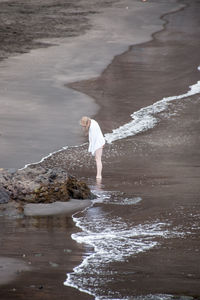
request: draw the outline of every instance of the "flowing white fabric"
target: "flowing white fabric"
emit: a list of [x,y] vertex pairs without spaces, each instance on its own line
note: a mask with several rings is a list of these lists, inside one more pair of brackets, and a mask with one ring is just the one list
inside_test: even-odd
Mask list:
[[91,119],[91,122],[89,130],[89,146],[88,151],[92,153],[92,155],[94,155],[96,150],[100,148],[105,144],[105,140],[103,136],[102,132],[99,125],[95,120]]

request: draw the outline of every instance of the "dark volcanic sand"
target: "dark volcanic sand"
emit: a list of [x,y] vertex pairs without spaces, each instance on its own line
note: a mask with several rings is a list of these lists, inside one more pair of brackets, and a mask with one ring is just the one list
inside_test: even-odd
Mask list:
[[29,299],[66,299],[91,299],[88,296],[74,289],[68,289],[63,284],[66,278],[66,272],[70,272],[76,263],[81,260],[83,250],[82,246],[71,240],[71,235],[75,230],[71,217],[65,216],[37,217],[21,219],[5,219],[1,218],[0,222],[1,226],[1,256],[16,258],[25,262],[28,267],[33,269],[28,272],[15,272],[15,280],[10,283],[1,286],[0,291],[0,300]]
[[[108,132],[131,120],[130,114],[159,100],[165,97],[183,94],[188,91],[188,87],[199,80],[199,72],[196,68],[200,65],[199,58],[199,37],[200,33],[199,24],[199,4],[194,5],[195,1],[193,1],[191,6],[176,13],[172,13],[162,17],[165,22],[167,29],[153,35],[154,39],[150,42],[133,46],[126,52],[114,58],[112,63],[106,69],[100,77],[89,80],[71,84],[70,86],[93,97],[101,107],[96,118],[101,122],[104,132]],[[190,1],[180,1],[183,3],[190,3]]]
[[[145,133],[116,142],[112,146],[106,145],[104,152],[104,165],[103,190],[117,190],[141,196],[144,200],[143,204],[133,211],[126,213],[135,220],[136,224],[156,217],[162,220],[168,219],[174,226],[182,226],[186,232],[196,223],[191,234],[184,238],[178,238],[166,243],[162,248],[154,249],[131,259],[131,265],[135,273],[125,285],[131,296],[133,291],[130,287],[134,284],[134,291],[136,295],[161,293],[183,295],[200,296],[200,286],[199,281],[200,273],[199,236],[199,187],[200,171],[199,158],[200,140],[199,136],[200,128],[199,118],[200,112],[200,97],[196,95],[170,104],[169,112],[177,114],[166,120],[164,114],[160,114],[160,123],[153,129]],[[163,17],[168,23],[164,31],[155,35],[153,41],[145,44],[131,47],[129,51],[115,58],[112,63],[99,78],[70,85],[92,96],[100,103],[102,108],[97,116],[105,132],[117,125],[127,123],[127,116],[139,109],[168,96],[183,94],[189,90],[188,86],[195,83],[199,80],[199,72],[197,68],[199,64],[199,51],[200,43],[198,37],[200,35],[199,24],[200,9],[199,4],[194,2],[183,10]],[[59,164],[64,161],[71,168],[75,175],[87,178],[95,177],[95,164],[87,155],[86,150],[74,149],[53,157]],[[80,167],[76,166],[78,160]],[[50,165],[54,162],[49,160]]]
[[92,27],[89,21],[89,17],[100,12],[100,10],[110,6],[118,0],[99,1],[95,0],[87,0],[83,1],[79,0],[73,1],[50,0],[36,1],[32,0],[28,1],[2,0],[0,2],[0,59],[4,59],[12,55],[28,52],[32,49],[37,48],[50,46],[47,44],[36,40],[46,38],[74,37],[82,34]]
[[[116,190],[141,196],[143,201],[137,208],[126,212],[138,224],[156,217],[162,220],[168,219],[173,225],[182,226],[186,231],[193,226],[191,234],[184,237],[168,240],[160,247],[134,257],[129,262],[129,268],[136,271],[124,285],[131,295],[133,283],[135,295],[161,293],[183,295],[200,296],[199,211],[199,182],[200,176],[199,153],[200,145],[199,132],[200,128],[199,117],[200,108],[199,94],[180,101],[176,101],[170,105],[169,112],[176,111],[176,115],[166,118],[164,114],[160,114],[160,123],[153,129],[139,135],[119,141],[105,147],[103,160],[104,164],[103,190]],[[189,5],[183,10],[163,17],[169,22],[164,31],[155,35],[152,42],[132,47],[125,53],[115,58],[112,63],[98,79],[73,84],[74,88],[93,96],[100,105],[101,109],[97,117],[105,132],[127,122],[131,113],[164,97],[186,93],[189,85],[194,84],[200,78],[197,69],[199,64],[200,30],[199,22],[200,10],[199,1],[183,1]],[[20,257],[23,252],[27,254],[26,262],[32,261],[32,265],[36,266],[36,271],[25,273],[12,283],[1,287],[0,294],[0,299],[27,299],[31,296],[35,299],[89,299],[94,298],[69,288],[65,287],[61,284],[65,279],[65,273],[71,270],[74,264],[78,264],[81,257],[83,248],[71,240],[70,235],[75,229],[70,218],[63,220],[58,218],[56,226],[52,218],[45,218],[38,227],[42,230],[34,232],[30,224],[22,226],[11,228],[10,237],[1,249],[1,255]],[[90,184],[94,184],[94,180],[89,178],[95,178],[95,165],[93,159],[87,154],[87,146],[60,152],[42,163],[49,166],[60,165],[79,177],[83,177]],[[46,251],[45,255],[40,257],[34,256],[41,244]],[[57,267],[48,266],[49,260],[58,263]],[[73,250],[66,257],[63,250],[67,248]],[[22,239],[27,247],[19,248],[19,244]]]

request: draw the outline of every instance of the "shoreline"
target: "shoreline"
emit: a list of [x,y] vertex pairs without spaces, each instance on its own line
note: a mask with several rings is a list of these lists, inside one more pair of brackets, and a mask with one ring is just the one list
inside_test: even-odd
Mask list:
[[[136,210],[133,216],[139,224],[144,218],[144,215],[151,217],[159,215],[161,218],[164,209],[171,214],[171,207],[174,208],[179,205],[187,206],[189,195],[187,199],[187,185],[192,182],[190,190],[194,190],[192,195],[197,195],[198,175],[198,170],[194,168],[197,163],[195,151],[199,143],[193,141],[194,149],[190,149],[190,140],[194,138],[197,131],[197,123],[198,119],[191,120],[186,118],[190,117],[192,104],[183,101],[186,108],[183,118],[180,113],[180,115],[172,117],[172,120],[165,120],[161,115],[161,121],[158,126],[148,132],[138,135],[135,140],[133,137],[106,146],[104,160],[104,176],[102,184],[103,188],[112,190],[119,189],[119,182],[121,191],[130,192],[134,189],[134,193],[143,195],[143,200],[144,204],[143,209]],[[176,283],[170,285],[166,268],[167,260],[163,261],[150,260],[156,256],[154,250],[148,255],[144,255],[145,259],[145,264],[143,265],[139,257],[135,258],[133,264],[137,264],[138,273],[135,276],[138,296],[145,292],[153,291],[162,292],[162,286],[165,291],[177,292],[181,290],[181,286],[176,288]],[[86,145],[83,145],[75,149],[67,149],[53,155],[41,164],[57,165],[65,163],[67,169],[69,165],[72,171],[77,175],[85,178],[90,185],[95,185],[94,179],[88,179],[94,175],[94,163],[87,153]],[[177,269],[181,272],[188,261],[194,268],[196,254],[194,261],[187,260],[190,256],[187,246],[191,241],[191,253],[196,248],[195,239],[190,238],[186,241],[177,242],[178,249],[185,249],[185,252],[180,251],[180,261],[183,265]],[[20,299],[20,291],[22,295],[30,293],[27,289],[23,287],[24,283],[23,279],[26,279],[26,287],[31,281],[30,277],[33,273],[36,277],[38,272],[32,273],[29,274],[25,273],[23,278],[17,281],[8,285],[9,288],[16,284],[19,289],[16,300]],[[81,260],[85,248],[79,245],[74,245],[78,248],[80,246],[79,259],[71,257],[70,267],[66,264],[59,269],[59,281],[63,278],[63,269],[69,270],[73,265],[77,265]],[[70,294],[71,299],[92,299],[90,296],[70,288],[62,287],[60,293],[66,292]],[[47,289],[47,294],[52,292],[50,285],[55,286],[56,269],[50,269],[53,274],[50,281],[49,269],[47,267],[38,280],[40,280],[45,273],[48,282]],[[176,257],[176,245],[171,245],[171,249],[170,253],[161,249],[161,257],[167,257],[170,262],[174,262]],[[148,266],[155,266],[150,261],[154,261],[158,272],[152,274],[151,282],[150,286],[147,276]],[[187,126],[194,129],[192,137],[185,138]],[[78,229],[73,226],[68,234],[69,244],[77,244],[70,240],[70,234]],[[158,273],[163,280],[156,285],[157,275]],[[194,280],[193,287],[198,291],[198,282]],[[103,116],[97,114],[97,119],[103,122]],[[58,295],[54,292],[51,299],[57,299]],[[193,198],[191,203],[194,207],[198,206]],[[8,300],[12,299],[13,294],[8,292]],[[184,196],[183,204],[179,198],[183,194]],[[176,221],[181,221],[182,216],[180,214]],[[178,103],[173,103],[174,107],[178,109]],[[185,279],[184,282],[189,289],[189,284]],[[5,296],[7,291],[4,286],[3,292]],[[196,99],[199,95],[194,95],[191,99]],[[141,281],[145,288],[141,290]],[[174,220],[177,216],[175,210],[174,212]],[[190,179],[196,175],[196,180]],[[177,123],[182,126],[179,130]],[[38,297],[34,289],[34,296]],[[195,117],[195,108],[192,111]],[[180,185],[183,190],[180,194]],[[77,165],[77,159],[79,159],[79,165]],[[161,284],[165,282],[164,288]],[[184,138],[181,139],[181,132]],[[160,166],[156,163],[160,161]],[[45,293],[45,289],[40,293]],[[111,108],[114,104],[110,103]],[[162,264],[161,270],[159,263]],[[198,100],[196,106],[198,109]],[[85,165],[85,163],[88,157],[88,161]],[[173,267],[171,271],[175,272]],[[187,174],[185,178],[183,174]],[[189,157],[191,153],[191,160]]]
[[[61,40],[60,45],[38,50],[7,60],[4,64],[1,75],[3,84],[0,100],[7,99],[6,105],[2,102],[2,114],[7,115],[6,120],[1,116],[1,133],[0,140],[2,145],[0,153],[2,160],[1,167],[14,167],[21,168],[28,163],[37,161],[36,157],[45,157],[44,153],[54,152],[65,144],[69,146],[81,144],[86,140],[81,134],[78,122],[82,114],[96,115],[101,105],[94,101],[94,97],[66,88],[64,84],[78,79],[93,78],[99,75],[112,60],[115,55],[119,55],[132,44],[137,44],[151,40],[152,33],[163,27],[163,22],[159,18],[164,12],[181,6],[176,3],[145,3],[127,0],[125,3],[120,1],[114,2],[113,6],[103,10],[98,14],[91,17],[92,29],[80,36]],[[23,110],[16,107],[16,112],[12,111],[17,102],[18,107],[23,106]],[[117,25],[115,21],[117,16],[121,16]],[[86,49],[81,53],[79,49]],[[9,106],[13,109],[8,112]],[[136,16],[140,13],[140,19]],[[16,84],[10,85],[10,81]]]
[[[164,21],[163,29],[152,34],[152,40],[143,43],[130,46],[128,50],[114,58],[112,62],[99,77],[92,79],[84,80],[71,83],[70,87],[77,91],[92,97],[100,107],[95,117],[102,125],[103,131],[107,133],[128,123],[133,113],[162,100],[169,97],[177,97],[189,91],[190,86],[198,84],[199,78],[199,67],[200,63],[196,56],[192,57],[189,66],[188,74],[192,75],[185,79],[185,84],[181,81],[177,82],[176,77],[179,77],[179,72],[175,68],[174,74],[171,74],[176,84],[171,84],[172,79],[170,77],[170,84],[166,84],[164,87],[162,78],[157,78],[156,86],[163,85],[163,91],[160,88],[156,89],[155,84],[155,78],[150,82],[145,78],[149,86],[153,91],[149,93],[144,81],[144,86],[141,85],[144,69],[133,72],[129,71],[130,67],[134,68],[134,64],[135,62],[137,67],[138,60],[145,59],[144,67],[148,59],[142,56],[140,57],[140,51],[150,48],[150,52],[153,44],[156,44],[155,49],[160,46],[158,41],[160,36],[164,33],[169,22],[166,18],[176,15],[191,6],[186,2],[185,6],[172,12],[164,14],[159,17]],[[122,85],[126,86],[126,94],[118,94],[118,88],[112,84],[118,84],[120,90]],[[115,65],[122,68],[124,72],[120,78],[118,78],[119,74],[114,74],[118,71]],[[153,72],[155,62],[152,61],[152,67],[148,66],[146,72]],[[169,68],[173,68],[174,58],[172,57],[170,63],[170,57],[168,60]],[[124,62],[126,59],[126,55],[130,61],[130,66],[128,67]],[[115,119],[111,118],[109,111],[113,109]],[[129,74],[132,79],[125,83]],[[142,73],[141,79],[137,77]],[[151,61],[151,56],[150,56],[148,61]],[[116,103],[120,106],[116,108]],[[105,83],[108,81],[110,86]],[[121,106],[118,104],[121,100]],[[191,67],[191,63],[193,63],[193,67]],[[105,100],[109,98],[109,102]],[[184,57],[183,53],[180,54],[185,58]],[[128,87],[130,84],[132,88]],[[134,54],[136,57],[134,60]],[[192,61],[194,58],[194,64]],[[116,77],[116,82],[114,81]],[[174,53],[176,55],[175,50]]]
[[[153,42],[157,35],[162,34],[162,32],[166,30],[166,26],[170,22],[164,18],[172,14],[175,14],[183,10],[188,7],[189,7],[189,4],[183,4],[182,7],[171,12],[166,13],[160,16],[160,19],[164,21],[163,27],[164,28],[159,31],[152,33],[152,40],[139,44],[141,46],[145,45],[149,43]],[[161,102],[166,98],[174,98],[174,100],[179,99],[183,99],[188,97],[199,93],[199,91],[192,93],[190,88],[196,86],[198,83],[199,76],[196,77],[197,81],[195,82],[191,82],[189,86],[187,87],[184,86],[183,91],[182,89],[182,94],[174,96],[170,95],[153,103],[154,104],[160,103]],[[60,149],[52,153],[50,153],[39,161],[25,165],[22,169],[28,167],[26,166],[31,166],[39,164],[44,162],[44,161],[52,156],[59,154],[59,153],[68,149],[73,150],[73,149],[78,147],[83,148],[89,143],[87,142],[80,145],[70,146],[64,146]],[[65,84],[71,88],[76,90],[82,93],[85,93],[84,89],[84,85],[85,83],[90,85],[90,81],[93,81],[93,79],[86,79],[88,80],[83,80],[69,84]],[[96,101],[98,106],[101,107],[101,103],[98,98],[94,97],[95,101]],[[192,70],[199,75],[196,71],[200,71],[200,61],[196,69]],[[129,52],[131,50],[128,50],[116,56],[119,57],[117,56],[122,56]],[[138,45],[136,43],[135,45],[131,45],[129,48],[133,48]],[[107,131],[106,135],[111,135],[112,133]],[[99,119],[99,112],[97,112],[97,119]],[[119,128],[113,128],[111,130],[115,131]],[[127,122],[125,125],[121,124],[121,126],[127,126]],[[150,127],[149,129],[145,129],[144,132],[147,130],[151,129]],[[107,67],[102,74],[106,71]],[[141,109],[145,108],[147,107],[142,107]],[[92,93],[92,97],[94,96]],[[129,118],[131,115],[130,113]],[[171,100],[168,101],[171,102]],[[96,76],[95,79],[96,81]],[[83,82],[83,87],[82,85]]]
[[59,202],[59,201],[48,204],[26,204],[24,208],[24,215],[27,216],[51,216],[60,215],[71,216],[75,213],[83,210],[91,206],[92,202],[91,200],[86,200],[88,199],[83,200],[71,199],[70,201],[64,202]]
[[[159,124],[151,130],[142,133],[134,137],[129,137],[124,140],[117,141],[111,145],[107,145],[104,151],[104,172],[102,184],[103,189],[111,191],[118,190],[120,185],[120,192],[133,193],[142,197],[143,201],[142,205],[132,213],[136,223],[141,224],[144,220],[158,217],[162,220],[167,217],[173,224],[184,227],[190,220],[190,215],[194,215],[194,223],[199,221],[195,213],[198,208],[198,181],[199,177],[198,164],[198,154],[199,144],[198,129],[199,93],[195,95],[186,97],[182,102],[174,101],[168,108],[170,118],[166,117],[164,112],[159,115]],[[170,242],[170,246],[166,243],[164,248],[154,250],[132,259],[131,266],[137,265],[138,274],[134,275],[136,291],[137,295],[152,293],[166,293],[178,295],[192,295],[200,293],[198,282],[198,269],[196,263],[198,259],[196,251],[198,243],[197,233],[199,229],[195,229],[191,236]],[[199,79],[199,61],[193,52],[198,43],[197,41],[194,48],[190,46],[184,51],[191,60],[183,62],[183,69],[187,69],[188,73],[182,75],[178,59],[179,52],[169,65],[170,72],[164,79],[170,83],[166,82],[166,89],[158,93],[162,94],[168,92],[171,97],[171,91],[180,90],[182,95],[183,87],[186,88]],[[59,165],[59,161],[66,161],[75,175],[81,176],[90,183],[94,173],[94,163],[86,154],[86,148],[82,146],[79,150],[73,151],[74,161],[68,161],[67,157],[72,155],[72,148],[49,159],[44,164],[50,165],[54,162]],[[98,81],[85,81],[79,88],[93,97],[97,91],[97,86],[100,90],[108,78],[104,73]],[[116,116],[114,109],[119,105],[119,110],[122,108],[116,97],[106,108]],[[98,114],[97,117],[101,124],[105,124],[105,114]],[[178,267],[176,263],[176,256],[177,250],[180,257]],[[155,261],[156,271],[152,273],[153,265],[151,261]],[[144,276],[151,270],[151,280]],[[191,281],[184,274],[193,273]],[[173,65],[178,69],[171,77]],[[119,65],[119,57],[114,60],[113,64]],[[158,38],[155,42],[156,48],[160,45]],[[155,260],[155,252],[160,256],[159,260]],[[154,75],[152,82],[160,79]],[[183,81],[178,82],[174,80],[180,77]],[[121,55],[123,59],[129,61],[125,55]],[[161,260],[165,255],[169,261]],[[175,266],[171,268],[171,277],[169,273],[169,266]],[[97,100],[101,103],[101,98],[98,94]],[[186,11],[182,11],[179,16],[184,15]],[[169,66],[165,60],[162,65]],[[158,273],[161,278],[158,285]],[[117,70],[113,67],[112,75]],[[78,159],[80,166],[75,165]],[[196,61],[196,69],[192,68]],[[142,264],[141,257],[146,262]],[[148,71],[154,69],[150,66]],[[174,275],[175,280],[170,281]],[[147,46],[152,46],[151,41]],[[180,62],[183,57],[181,52]],[[159,75],[163,73],[161,68]],[[191,247],[189,251],[188,247],[189,243]],[[179,46],[175,45],[178,51]],[[121,87],[122,91],[127,91]],[[107,93],[109,96],[110,89]],[[185,42],[187,47],[187,39]]]
[[[0,205],[5,207],[3,215],[4,217],[8,217],[10,220],[18,218],[23,219],[29,217],[29,218],[44,217],[56,217],[60,218],[65,217],[71,217],[75,214],[84,210],[92,205],[92,200],[79,200],[73,199],[67,202],[56,202],[49,204],[26,204],[24,208],[24,213],[22,218],[19,214],[15,205],[4,205],[2,204]],[[11,284],[15,282],[17,278],[21,274],[34,271],[35,267],[30,266],[30,262],[26,263],[23,258],[27,258],[25,254],[23,254],[21,259],[19,258],[13,258],[0,255],[0,286]],[[16,288],[13,288],[12,291],[15,292]]]
[[[162,24],[163,28],[151,34],[151,39],[141,43],[139,43],[140,46],[145,45],[148,43],[153,42],[157,35],[162,34],[162,32],[166,30],[166,26],[170,22],[164,18],[170,15],[178,13],[178,12],[183,10],[189,6],[189,4],[182,4],[181,7],[167,13],[161,14],[160,18],[164,23]],[[27,166],[31,166],[39,164],[50,157],[57,154],[58,153],[66,150],[69,148],[83,147],[89,143],[87,142],[84,143],[79,145],[69,146],[64,146],[61,148],[53,152],[46,155],[46,156],[42,157],[40,161],[29,163],[19,169],[23,169],[27,167]],[[88,84],[86,83],[94,80],[92,79],[87,79],[85,80],[77,81],[70,83],[65,84],[65,86],[73,89],[84,94],[84,87],[83,89],[81,85],[79,89],[79,84],[82,85],[82,82]],[[130,51],[130,48],[131,49],[138,45],[138,43],[135,44],[131,45],[130,45],[128,49],[117,56],[117,57],[125,54]],[[189,93],[189,87],[194,86],[199,82],[197,81],[190,84],[192,85],[184,88],[183,92]],[[101,104],[99,100],[94,97],[96,104],[101,108]],[[183,94],[174,96],[169,95],[168,97],[171,98],[177,98],[183,95]],[[154,103],[160,102],[164,99],[160,99]],[[198,71],[199,70],[200,64],[196,66]],[[103,74],[108,67],[106,67],[103,72],[102,74]],[[111,130],[116,130],[116,128],[112,128]],[[96,113],[98,119],[98,114],[99,112]],[[110,131],[105,134],[110,134]],[[187,97],[188,96],[184,96],[183,98]],[[101,74],[98,76],[101,77]],[[112,62],[108,65],[112,64]],[[115,55],[114,58],[112,59],[115,59]],[[129,118],[131,115],[130,113]]]

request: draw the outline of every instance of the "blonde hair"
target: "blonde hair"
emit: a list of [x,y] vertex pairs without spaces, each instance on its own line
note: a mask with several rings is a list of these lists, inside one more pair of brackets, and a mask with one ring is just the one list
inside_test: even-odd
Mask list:
[[89,128],[90,127],[91,119],[89,117],[85,116],[83,116],[80,121],[80,125],[84,128],[85,132],[88,134]]

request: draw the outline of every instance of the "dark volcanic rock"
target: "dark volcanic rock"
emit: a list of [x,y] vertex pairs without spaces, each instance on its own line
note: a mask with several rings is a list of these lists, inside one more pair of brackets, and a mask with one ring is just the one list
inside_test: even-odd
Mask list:
[[67,201],[71,198],[82,199],[90,199],[94,197],[87,185],[85,183],[78,180],[74,177],[69,175],[65,171],[60,168],[46,169],[38,165],[28,167],[24,169],[13,172],[2,170],[0,172],[0,203],[6,203],[9,199],[17,201],[21,201],[27,203],[51,203],[57,201]]
[[[90,191],[90,190],[87,185],[83,182],[81,181],[77,181],[77,179],[75,177],[69,176],[67,183],[67,188],[70,198],[81,199],[93,199],[94,197]],[[89,198],[88,196],[89,194]]]
[[0,186],[0,204],[8,203],[8,202],[10,198],[10,193],[9,195],[8,191],[6,191],[4,187]]

